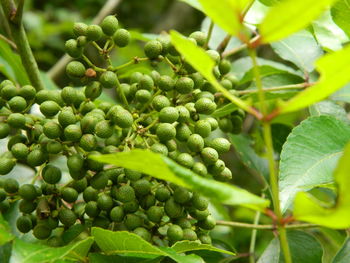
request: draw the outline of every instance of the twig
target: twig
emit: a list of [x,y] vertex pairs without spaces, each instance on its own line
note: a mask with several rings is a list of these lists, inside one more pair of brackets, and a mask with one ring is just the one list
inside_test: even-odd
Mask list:
[[[246,48],[247,48],[248,45],[245,43],[237,47],[227,51],[223,52],[222,55],[223,58],[233,55],[241,51]],[[253,44],[257,42],[260,38],[259,34],[258,36],[256,36],[249,41],[250,44]]]
[[231,35],[227,34],[225,38],[223,40],[219,45],[217,48],[217,51],[221,54],[226,48],[232,37]]
[[17,50],[17,47],[15,43],[6,37],[4,35],[0,34],[0,39],[5,41],[6,42],[15,50]]
[[[302,89],[310,86],[314,84],[312,83],[302,83],[298,84],[293,84],[289,85],[279,86],[268,88],[263,88],[263,91],[268,91],[266,92],[273,91],[277,91],[293,89]],[[252,89],[250,90],[240,90],[236,92],[236,94],[243,95],[252,93],[256,93],[259,91],[256,89]]]
[[[261,224],[262,225],[256,224],[252,224],[239,222],[231,221],[225,221],[219,220],[215,223],[218,225],[228,226],[240,228],[245,228],[263,230],[275,230],[277,226],[273,225],[269,225]],[[312,224],[290,224],[283,226],[288,229],[294,229],[313,228],[318,227],[318,225]]]
[[215,22],[211,21],[208,31],[208,32],[205,44],[204,44],[203,48],[206,49],[208,48],[209,42],[211,38],[212,32],[214,27],[214,23]]
[[[47,73],[50,78],[56,81],[59,77],[64,71],[65,67],[72,59],[71,57],[66,54],[66,55],[62,56],[57,63],[53,66],[51,68]],[[92,22],[94,24],[99,24],[103,19],[103,18],[109,14],[111,14],[120,3],[123,0],[108,0],[106,3],[99,12]]]

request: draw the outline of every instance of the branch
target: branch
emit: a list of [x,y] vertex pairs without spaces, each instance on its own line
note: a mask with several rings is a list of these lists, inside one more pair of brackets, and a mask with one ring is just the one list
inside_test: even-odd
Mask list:
[[[65,67],[72,59],[71,57],[66,54],[60,58],[56,64],[51,67],[47,73],[50,78],[55,81],[64,73]],[[92,23],[95,24],[99,24],[104,18],[105,17],[113,12],[117,6],[121,3],[122,0],[108,0],[93,20]]]
[[[215,223],[218,225],[228,226],[242,228],[256,229],[261,230],[276,230],[277,226],[273,225],[266,225],[252,224],[239,222],[231,221],[222,221],[220,220]],[[318,225],[312,224],[287,224],[289,225],[285,225],[284,228],[290,229],[294,229],[313,228],[318,227]]]
[[32,85],[38,90],[44,89],[44,85],[41,79],[39,69],[31,49],[23,26],[22,21],[23,8],[24,0],[19,0],[17,9],[13,1],[14,0],[1,0],[1,3],[6,20],[11,32],[12,37],[17,47],[17,50],[21,58],[24,67],[26,71]]

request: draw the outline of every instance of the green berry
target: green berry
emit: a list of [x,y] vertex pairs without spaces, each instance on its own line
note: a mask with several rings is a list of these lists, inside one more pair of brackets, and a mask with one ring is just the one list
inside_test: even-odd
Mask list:
[[175,202],[174,198],[169,198],[165,203],[164,208],[167,215],[171,218],[178,218],[182,216],[183,214],[183,207],[179,204],[176,202]]
[[68,86],[67,86],[63,88],[61,92],[61,97],[63,101],[67,104],[71,105],[72,103],[73,105],[76,100],[77,96],[77,90],[72,87]]
[[182,142],[183,142],[187,141],[190,136],[191,136],[192,132],[188,125],[184,123],[182,123],[176,126],[176,139],[177,139]]
[[143,75],[140,79],[138,85],[139,85],[139,89],[151,90],[153,88],[154,84],[154,82],[152,78],[148,75]]
[[152,101],[152,105],[156,111],[159,111],[165,107],[166,107],[170,106],[170,102],[168,98],[166,96],[160,95],[158,95],[154,97]]
[[86,32],[86,36],[89,41],[96,41],[100,39],[102,37],[103,33],[102,28],[100,26],[96,25],[89,25],[87,28]]
[[142,226],[142,218],[134,214],[129,214],[125,216],[124,223],[128,230],[133,230],[137,228],[138,227]]
[[4,186],[3,187],[6,192],[11,194],[16,193],[19,189],[19,184],[16,179],[10,178],[6,178],[4,182]]
[[73,39],[70,39],[66,41],[65,46],[65,50],[67,54],[73,58],[78,58],[82,56],[83,50],[82,48],[78,46],[78,44],[77,40]]
[[210,123],[211,129],[211,131],[213,131],[217,129],[219,125],[217,120],[215,118],[209,117],[210,118],[206,118],[206,121]]
[[131,37],[129,31],[128,31],[125,29],[118,29],[114,35],[113,37],[114,41],[115,44],[119,47],[124,47],[128,45],[130,41]]
[[27,162],[30,166],[34,167],[42,165],[47,159],[47,155],[43,150],[39,148],[40,149],[35,149],[30,152],[27,157]]
[[162,44],[157,40],[152,40],[148,42],[147,42],[145,46],[144,47],[144,51],[146,56],[151,59],[155,59],[158,58],[159,54],[160,56],[162,52]]
[[200,234],[199,237],[198,237],[202,244],[210,244],[208,245],[212,244],[212,242],[211,237],[207,234]]
[[165,91],[169,91],[173,89],[175,85],[175,82],[170,76],[164,75],[162,76],[161,76],[158,82],[158,86],[161,90]]
[[58,167],[51,165],[46,165],[42,171],[42,176],[45,182],[49,184],[57,184],[61,179],[62,175],[61,171]]
[[117,206],[113,208],[110,212],[110,219],[114,222],[115,222],[119,223],[123,221],[125,214],[123,208],[121,206]]
[[192,205],[197,209],[201,211],[206,210],[208,207],[209,203],[207,199],[201,195],[197,193],[194,193],[191,200]]
[[134,232],[134,233],[139,236],[146,241],[149,242],[151,241],[151,237],[152,237],[150,232],[146,229],[142,227],[138,227],[132,231]]
[[5,191],[2,189],[0,189],[0,202],[2,202],[6,199],[7,195]]
[[232,132],[233,128],[233,125],[230,119],[226,118],[222,118],[224,119],[220,119],[218,123],[219,127],[223,132],[227,133]]
[[19,95],[25,99],[27,100],[31,100],[35,98],[36,92],[35,88],[33,86],[29,85],[24,85],[26,86],[21,87],[19,91]]
[[131,74],[130,79],[130,84],[137,83],[138,83],[140,79],[143,75],[141,72],[135,72]]
[[96,201],[97,200],[98,190],[94,189],[94,188],[90,186],[86,188],[83,192],[83,198],[85,202],[94,201]]
[[182,122],[188,122],[190,119],[190,113],[188,109],[184,106],[180,106],[182,105],[176,107],[178,111],[179,115],[178,122],[184,123]]
[[46,101],[41,104],[40,105],[40,109],[41,113],[47,117],[52,117],[56,115],[59,111],[60,110],[60,106],[54,101]]
[[229,90],[233,89],[232,88],[232,84],[228,79],[224,79],[220,81],[221,86],[226,89]]
[[179,203],[180,204],[184,204],[191,200],[192,195],[191,195],[190,191],[189,191],[185,188],[181,187],[177,187],[174,192],[174,195],[173,195],[175,202]]
[[98,208],[102,210],[108,211],[112,209],[113,207],[113,200],[110,195],[104,194],[102,194],[98,196],[97,201]]
[[34,237],[35,237],[40,240],[44,240],[48,238],[51,234],[52,230],[47,226],[43,224],[39,224],[34,227],[33,232]]
[[201,114],[204,114],[209,115],[213,113],[216,109],[217,106],[216,103],[211,100],[207,98],[200,98],[200,99],[196,101],[195,106],[196,111]]
[[191,229],[184,229],[183,232],[183,238],[184,240],[195,241],[197,240],[197,236],[196,232]]
[[197,44],[199,45],[197,46],[204,46],[204,45],[206,42],[207,38],[207,34],[203,33],[205,32],[198,31],[196,31],[192,33],[188,36],[191,38],[195,39]]
[[187,77],[180,77],[176,82],[175,86],[175,90],[182,94],[187,94],[193,91],[194,83],[192,79]]
[[189,220],[185,218],[178,218],[180,219],[176,220],[176,224],[180,226],[183,230],[184,229],[192,228],[192,224],[191,224],[190,220]]
[[157,153],[159,153],[166,156],[168,155],[168,149],[166,145],[160,143],[156,143],[152,145],[150,149],[154,152]]
[[190,211],[190,215],[194,218],[198,220],[203,220],[209,216],[210,214],[209,210],[208,209],[202,210],[203,211],[196,209],[194,209]]
[[155,223],[159,223],[161,220],[164,214],[164,208],[159,206],[151,206],[147,211],[147,216],[149,220]]
[[67,141],[71,141],[75,142],[79,141],[82,135],[82,132],[80,126],[75,124],[70,124],[72,125],[68,125],[64,130],[64,136]]
[[122,128],[129,128],[132,126],[133,122],[133,117],[131,113],[129,111],[125,110],[118,110],[113,118],[113,122],[117,125]]
[[76,223],[77,218],[75,214],[72,210],[65,208],[63,208],[59,210],[59,212],[58,217],[61,223],[67,227],[74,225],[75,221]]
[[205,120],[200,120],[195,123],[195,132],[204,138],[205,138],[209,136],[211,132],[211,126],[209,122]]
[[3,87],[0,91],[1,97],[5,100],[7,101],[14,97],[18,94],[18,92],[17,88],[13,85],[7,85]]
[[37,196],[38,196],[37,191],[34,185],[30,184],[23,184],[19,189],[19,194],[22,198],[23,199],[30,201],[34,200]]
[[139,204],[137,200],[132,200],[134,201],[127,202],[123,204],[123,208],[126,214],[127,213],[135,213],[139,208]]
[[83,150],[88,151],[92,151],[96,149],[97,145],[97,141],[96,137],[92,134],[84,134],[80,139],[79,145]]
[[192,167],[194,164],[194,160],[192,156],[190,154],[186,153],[182,153],[178,155],[176,159],[177,163],[181,165],[186,167],[187,168],[192,168]]
[[172,123],[176,121],[179,117],[179,113],[177,109],[178,108],[172,107],[165,107],[160,111],[159,116],[160,123],[161,122],[168,123]]
[[223,138],[214,138],[210,143],[210,147],[214,148],[219,154],[225,153],[229,151],[231,146],[231,144],[227,139]]
[[138,90],[135,95],[136,101],[140,103],[144,103],[148,102],[151,98],[152,95],[150,91],[141,89],[142,90]]
[[98,190],[103,189],[107,186],[108,182],[109,179],[107,174],[103,171],[96,174],[91,178],[90,183],[91,187]]
[[0,139],[6,138],[9,134],[10,132],[10,128],[9,124],[2,122],[0,124]]
[[43,127],[43,131],[46,136],[51,139],[55,139],[60,137],[62,133],[62,131],[60,125],[54,121],[49,121],[45,123]]
[[146,179],[140,179],[136,181],[135,181],[132,185],[135,191],[136,195],[141,196],[143,196],[147,194],[151,191],[151,183]]
[[29,216],[25,215],[23,216],[21,216],[17,219],[16,224],[17,228],[20,232],[25,233],[29,232],[32,228],[33,227],[31,218]]
[[198,134],[193,134],[191,135],[190,135],[187,141],[187,147],[193,152],[201,152],[204,147],[204,139]]
[[215,50],[207,50],[206,52],[212,59],[213,60],[217,63],[219,63],[221,55],[220,57],[220,54]]
[[29,149],[25,144],[21,143],[15,143],[11,148],[11,152],[13,156],[17,159],[21,160],[25,160],[27,156],[29,153]]
[[73,154],[67,158],[67,165],[69,169],[69,170],[77,172],[82,170],[84,165],[84,158],[79,154]]
[[193,172],[199,175],[204,177],[208,174],[206,166],[202,163],[200,162],[196,162],[193,166],[192,168]]
[[86,86],[84,90],[85,97],[91,100],[94,100],[100,96],[102,92],[102,85],[101,87],[100,82],[94,81],[93,81]]
[[158,201],[163,202],[167,201],[170,198],[171,194],[170,192],[166,187],[162,186],[163,187],[159,187],[156,191],[155,196]]
[[122,202],[127,202],[131,201],[135,199],[135,193],[134,188],[130,187],[132,186],[124,185],[119,188],[116,193],[116,199]]
[[226,166],[223,171],[220,174],[214,175],[214,179],[218,180],[219,181],[226,182],[231,180],[232,178],[232,173]]
[[67,202],[70,203],[72,203],[76,201],[78,197],[78,193],[74,188],[68,187],[66,187],[61,190],[62,199]]
[[99,81],[104,88],[110,89],[116,87],[116,86],[118,83],[118,78],[116,74],[114,72],[110,71],[106,71],[100,76]]
[[11,158],[4,157],[0,157],[0,175],[5,175],[11,172],[14,167],[16,163],[15,159]]
[[86,204],[85,209],[85,213],[90,217],[95,217],[99,215],[100,211],[100,210],[97,205],[97,202],[93,201],[90,201]]
[[167,141],[172,139],[175,138],[176,134],[176,130],[174,126],[168,123],[163,123],[159,124],[156,130],[156,133],[160,141]]
[[86,24],[79,22],[78,23],[74,23],[73,28],[73,32],[77,37],[81,36],[85,36],[86,35],[88,26]]
[[118,20],[114,15],[110,15],[106,17],[105,17],[101,23],[100,25],[104,34],[108,36],[113,36],[113,34],[117,31],[118,25]]
[[205,230],[211,230],[215,227],[216,223],[215,219],[211,216],[208,216],[206,219],[202,220],[200,220],[197,224],[199,227]]
[[204,163],[209,164],[207,165],[214,164],[218,159],[218,153],[215,149],[210,147],[205,147],[201,152],[201,156]]
[[57,154],[61,152],[63,148],[62,144],[60,142],[54,141],[49,141],[46,146],[46,149],[49,154]]
[[21,112],[25,110],[27,106],[27,102],[26,101],[23,97],[17,96],[16,96],[12,98],[8,101],[9,108],[10,108],[12,112]]
[[225,165],[224,161],[220,160],[217,160],[214,164],[209,166],[208,169],[209,167],[209,173],[213,175],[215,175],[219,174],[225,169]]
[[85,66],[81,62],[75,61],[70,61],[66,67],[66,72],[69,77],[74,78],[81,78],[85,76],[85,72],[86,70]]
[[170,225],[167,231],[167,236],[169,240],[174,242],[179,241],[183,239],[183,231],[181,227],[177,225]]
[[138,180],[142,177],[142,173],[141,173],[137,171],[128,169],[124,169],[125,174],[128,179],[132,181],[134,181]]
[[240,134],[242,132],[243,124],[243,120],[241,116],[234,116],[236,115],[232,116],[231,115],[232,130],[231,132],[235,134]]
[[26,119],[24,115],[20,113],[13,113],[9,115],[7,121],[8,125],[12,127],[13,128],[24,128],[26,121]]
[[219,70],[221,74],[221,75],[225,75],[230,72],[231,68],[231,62],[228,60],[224,59],[220,61],[219,66]]

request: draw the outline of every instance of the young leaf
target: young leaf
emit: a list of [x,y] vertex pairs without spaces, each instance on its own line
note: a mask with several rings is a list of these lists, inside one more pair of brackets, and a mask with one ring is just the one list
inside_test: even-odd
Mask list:
[[204,250],[212,251],[222,253],[231,255],[235,255],[235,253],[220,249],[215,247],[211,245],[203,244],[197,243],[199,242],[189,241],[182,241],[175,243],[171,248],[177,252],[178,253],[185,253],[193,251]]
[[[185,39],[182,35],[175,31],[171,31],[171,40],[176,49],[181,53],[188,63],[204,76],[217,90],[221,92],[230,100],[238,106],[243,109],[249,112],[251,111],[250,106],[245,102],[234,96],[219,84],[213,74],[213,70],[215,63],[205,51],[201,48],[197,46],[189,40]],[[207,2],[215,3],[211,1],[207,1]]]
[[87,254],[90,248],[94,241],[92,237],[87,238],[74,244],[62,247],[54,248],[39,244],[28,243],[21,240],[17,238],[14,242],[12,251],[11,262],[23,262],[27,263],[50,262],[55,262],[59,260],[69,259],[80,260],[84,258]]
[[304,90],[290,100],[283,104],[280,109],[280,112],[284,113],[298,110],[324,99],[345,85],[350,81],[350,73],[349,75],[350,66],[348,62],[350,58],[350,44],[343,49],[339,51],[326,55],[320,58],[316,63],[316,69],[320,72],[321,76],[319,82],[313,86]]
[[322,184],[331,183],[333,180],[332,174],[337,162],[343,151],[343,148],[350,139],[350,128],[346,123],[342,122],[331,116],[317,116],[309,118],[293,129],[282,149],[281,153],[279,182],[280,188],[280,193],[282,210],[285,211],[290,205],[296,193],[301,190],[307,190]]
[[350,36],[350,26],[349,22],[350,10],[350,1],[348,0],[340,0],[335,3],[331,9],[331,14],[334,22],[349,36]]
[[332,262],[333,263],[347,263],[349,261],[350,255],[350,238],[348,237],[345,241],[342,247],[338,252],[334,258]]
[[317,42],[314,37],[308,30],[302,30],[284,39],[279,41],[271,44],[272,49],[283,59],[291,62],[304,72],[309,72],[313,71],[314,67],[314,61],[324,54],[321,47]]
[[[303,263],[322,262],[322,255],[323,253],[322,248],[318,241],[311,235],[305,232],[299,231],[291,231],[287,233],[288,242],[290,247],[292,258],[292,262]],[[270,243],[261,256],[258,261],[258,263],[279,263],[284,262],[283,257],[278,238],[274,238]]]
[[279,3],[272,7],[259,27],[261,36],[264,43],[268,43],[276,41],[284,38],[306,27],[324,11],[328,7],[337,0],[286,0]]
[[336,204],[332,207],[326,206],[310,195],[304,192],[299,192],[295,198],[294,209],[294,217],[298,220],[309,222],[321,225],[326,227],[338,229],[350,228],[350,211],[349,207],[350,199],[350,194],[349,190],[350,186],[350,165],[349,161],[350,157],[350,143],[345,148],[343,156],[342,156],[334,173],[334,179],[337,186],[338,187]]
[[214,111],[215,112],[210,115],[213,117],[218,118],[226,116],[238,109],[238,108],[235,104],[231,103],[229,103],[221,107]]
[[9,226],[7,222],[7,221],[4,220],[1,214],[0,215],[0,246],[1,246],[10,241],[14,238],[12,234]]
[[269,201],[254,195],[245,190],[238,187],[213,180],[201,177],[190,170],[183,167],[166,157],[148,150],[135,149],[128,152],[123,152],[112,154],[91,156],[92,159],[102,162],[116,165],[122,167],[139,171],[157,178],[165,180],[196,190],[209,198],[213,198],[218,200],[225,204],[232,205],[239,205],[259,210],[262,210],[269,205]]

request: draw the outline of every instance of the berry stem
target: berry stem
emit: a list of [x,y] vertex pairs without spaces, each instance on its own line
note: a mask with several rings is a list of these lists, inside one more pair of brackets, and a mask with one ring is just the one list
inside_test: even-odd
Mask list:
[[209,42],[211,38],[214,26],[214,22],[212,21],[211,20],[209,27],[207,36],[206,41],[203,47],[205,49],[207,49],[209,44]]
[[6,19],[12,35],[13,40],[17,47],[17,50],[21,58],[24,67],[31,83],[37,91],[44,89],[44,85],[41,78],[39,69],[29,44],[22,21],[23,8],[24,2],[23,0],[18,2],[17,8],[12,0],[2,0],[1,3]]
[[[262,122],[263,130],[263,135],[266,146],[266,153],[268,161],[269,167],[270,180],[271,194],[274,208],[274,212],[277,216],[278,222],[282,222],[283,216],[280,206],[279,194],[278,179],[278,174],[276,165],[274,157],[274,150],[272,141],[271,126],[270,122],[264,121]],[[252,61],[256,85],[258,89],[258,95],[260,103],[260,110],[265,117],[267,113],[267,106],[265,100],[265,96],[262,82],[258,63],[257,58],[256,49],[250,48],[249,47],[248,51]],[[279,224],[278,228],[280,244],[284,255],[285,263],[292,263],[292,260],[285,227],[283,224]]]
[[133,59],[127,62],[126,63],[113,68],[112,72],[116,72],[120,70],[128,67],[132,65],[137,64],[140,62],[150,60],[147,58],[142,58],[134,57]]
[[84,55],[82,57],[87,64],[96,71],[99,72],[104,72],[107,70],[96,66],[91,62],[89,58]]

